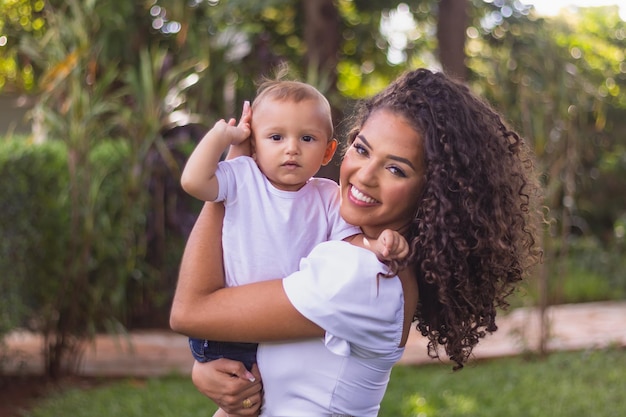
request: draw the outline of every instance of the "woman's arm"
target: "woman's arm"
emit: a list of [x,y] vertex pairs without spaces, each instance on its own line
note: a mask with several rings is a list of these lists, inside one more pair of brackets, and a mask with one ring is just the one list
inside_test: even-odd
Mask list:
[[206,203],[191,233],[184,252],[170,318],[170,326],[176,331],[192,337],[214,340],[249,342],[257,342],[306,338],[323,336],[324,331],[299,313],[290,302],[283,289],[282,280],[274,280],[229,288],[223,288],[223,273],[221,245],[221,232],[224,209],[222,204]]

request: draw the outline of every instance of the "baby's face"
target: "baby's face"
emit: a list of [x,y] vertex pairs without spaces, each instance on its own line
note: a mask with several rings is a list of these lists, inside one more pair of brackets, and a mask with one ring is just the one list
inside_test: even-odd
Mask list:
[[321,166],[329,162],[333,155],[337,143],[330,137],[332,130],[332,122],[327,110],[319,101],[311,99],[298,102],[267,99],[254,108],[251,124],[254,150],[253,155],[260,169],[273,185],[279,189],[289,191],[297,191],[318,171]]

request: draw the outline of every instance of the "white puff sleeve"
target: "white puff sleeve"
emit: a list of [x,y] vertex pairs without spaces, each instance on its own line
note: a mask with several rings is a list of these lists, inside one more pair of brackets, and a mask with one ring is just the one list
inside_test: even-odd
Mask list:
[[299,271],[292,274],[283,280],[283,287],[290,301],[299,312],[326,331],[326,346],[336,354],[345,355],[372,356],[389,354],[396,351],[401,340],[404,314],[404,301],[401,283],[398,277],[388,278],[378,277],[378,273],[385,273],[387,269],[372,252],[341,241],[329,241],[317,245],[309,255],[301,261]]

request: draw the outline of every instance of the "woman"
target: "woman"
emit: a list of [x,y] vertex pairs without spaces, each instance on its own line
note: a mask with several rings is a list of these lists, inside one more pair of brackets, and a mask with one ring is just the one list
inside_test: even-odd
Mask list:
[[[400,358],[412,321],[417,321],[417,328],[429,339],[428,352],[437,358],[440,346],[459,369],[481,337],[496,330],[496,308],[507,306],[505,299],[539,255],[533,236],[533,202],[537,189],[532,173],[532,159],[521,137],[506,127],[498,114],[465,87],[438,73],[418,69],[402,76],[375,97],[363,103],[356,118],[340,171],[341,215],[350,223],[360,226],[366,236],[375,237],[384,229],[400,230],[411,246],[411,253],[404,265],[397,265],[395,278],[383,278],[389,271],[366,251],[359,252],[341,242],[326,242],[303,263],[304,270],[282,280],[210,292],[221,285],[218,250],[209,248],[207,241],[219,242],[219,215],[206,208],[199,219],[186,250],[172,312],[172,328],[187,335],[237,341],[260,341],[259,364],[265,387],[263,415],[318,415],[322,413],[341,415],[376,415],[393,364]],[[194,366],[194,382],[227,412],[254,416],[262,400],[258,380],[252,384],[238,377],[227,387],[215,388],[215,383],[224,381],[225,372],[250,376],[231,362],[221,362],[208,367]],[[340,389],[336,392],[323,377],[332,372]],[[304,339],[280,344],[274,341]],[[210,280],[211,288],[201,280]],[[339,302],[332,301],[337,292]]]

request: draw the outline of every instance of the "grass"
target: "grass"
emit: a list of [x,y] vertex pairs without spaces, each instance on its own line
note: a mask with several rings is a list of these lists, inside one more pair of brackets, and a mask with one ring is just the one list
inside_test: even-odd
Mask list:
[[[622,416],[626,406],[626,349],[611,349],[595,351],[556,353],[543,360],[518,357],[473,363],[459,372],[452,372],[450,365],[398,366],[394,369],[389,387],[381,407],[380,417],[574,417],[591,415],[595,417]],[[44,400],[25,417],[53,417],[62,416],[85,417],[117,416],[134,417],[144,416],[157,417],[211,415],[215,405],[197,392],[187,377],[170,377],[150,380],[124,380],[89,390],[69,389]]]
[[133,417],[143,416],[154,417],[211,416],[216,409],[215,405],[196,390],[188,376],[170,376],[169,377],[144,380],[130,379],[105,383],[95,388],[84,389],[78,388],[71,388],[50,396],[23,416],[42,417],[112,417],[116,416]]
[[626,349],[553,354],[544,360],[526,360],[521,357],[503,360],[498,360],[469,365],[460,372],[454,373],[438,366],[423,368],[398,367],[394,371],[390,385],[382,406],[383,416],[456,417],[464,416],[481,417],[561,417],[593,416],[599,417],[623,415],[626,405]]

